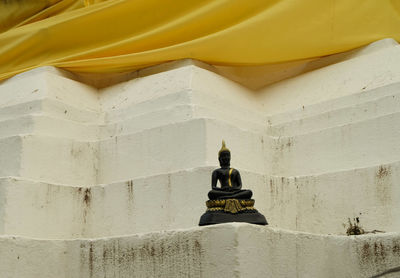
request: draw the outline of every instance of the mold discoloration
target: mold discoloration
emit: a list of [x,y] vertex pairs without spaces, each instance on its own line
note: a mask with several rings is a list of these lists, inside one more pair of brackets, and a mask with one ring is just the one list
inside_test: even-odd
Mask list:
[[291,147],[293,143],[293,139],[290,137],[289,136],[287,143],[286,142],[286,147],[289,148]]
[[275,148],[273,148],[277,151],[282,152],[285,150],[290,151],[290,150],[294,143],[294,141],[292,137],[278,137],[275,141]]
[[84,191],[84,195],[83,200],[86,206],[88,207],[90,206],[91,198],[91,188],[86,188]]
[[390,174],[391,176],[391,170],[390,166],[387,166],[381,165],[378,170],[376,174],[376,176],[378,179],[382,179],[389,176]]
[[397,256],[400,256],[400,242],[393,241],[392,249],[392,253]]
[[386,242],[383,240],[378,240],[377,238],[373,238],[366,241],[362,243],[361,247],[358,251],[359,255],[361,269],[365,269],[369,266],[373,266],[377,273],[378,272],[384,271],[388,269],[390,264],[392,264],[393,258],[398,258],[398,254],[399,250],[395,246],[398,244],[390,244],[390,242]]
[[381,165],[376,172],[375,177],[375,179],[376,195],[381,204],[385,205],[386,207],[392,200],[392,171],[390,166],[386,165]]
[[[77,199],[79,203],[81,210],[83,214],[83,223],[86,224],[87,222],[87,218],[91,204],[92,198],[92,192],[91,188],[79,187],[77,187],[75,192],[76,192],[78,198]],[[85,226],[84,229],[85,231]]]
[[73,143],[70,150],[70,153],[73,158],[76,158],[80,157],[83,151],[80,145],[81,144],[76,143]]
[[365,242],[362,247],[361,255],[361,259],[362,257],[363,261],[366,261],[371,255],[370,250],[370,246],[368,242]]
[[312,208],[316,208],[318,202],[317,195],[315,194],[313,194],[312,201]]
[[134,181],[131,180],[127,181],[127,186],[130,199],[131,198],[133,198],[133,182]]
[[94,269],[93,262],[94,258],[93,249],[93,244],[94,243],[90,242],[89,253],[89,269],[90,277],[93,277],[93,267]]
[[384,247],[382,243],[376,243],[375,241],[374,246],[374,254],[376,257],[380,257],[385,258],[386,256],[385,248]]
[[80,260],[82,277],[175,277],[178,272],[180,277],[202,277],[202,261],[205,255],[200,238],[201,234],[174,232],[160,237],[153,234],[149,235],[143,235],[136,237],[127,237],[82,241],[80,244]]
[[273,180],[274,179],[270,178],[269,182],[270,188],[270,192],[272,196],[274,193],[274,187]]

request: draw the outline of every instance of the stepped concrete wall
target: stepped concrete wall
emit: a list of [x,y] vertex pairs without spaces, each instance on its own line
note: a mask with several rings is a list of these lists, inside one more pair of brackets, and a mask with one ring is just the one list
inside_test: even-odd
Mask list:
[[[75,75],[49,67],[39,68],[16,76],[0,84],[0,258],[0,272],[9,277],[56,277],[100,277],[155,277],[212,277],[216,271],[226,276],[299,277],[367,277],[398,264],[398,242],[400,190],[399,103],[400,86],[399,45],[376,45],[339,62],[272,85],[257,93],[221,76],[211,67],[198,62],[187,61],[153,67],[129,75],[132,79],[99,89],[81,83]],[[234,224],[193,229],[204,210],[212,170],[218,166],[217,154],[223,138],[232,152],[232,166],[240,170],[245,188],[253,190],[257,209],[267,217],[270,228]],[[344,237],[350,221],[356,218],[366,232],[377,230],[385,233],[355,237]],[[102,248],[106,243],[113,247]]]
[[365,235],[357,237],[317,235],[243,224],[230,223],[208,227],[115,237],[91,239],[61,240],[43,240],[6,236],[0,236],[0,267],[3,277],[17,277],[21,278],[40,277],[46,278],[59,277],[178,277],[301,277],[370,277],[400,264],[400,240],[399,233],[390,233],[383,235]]

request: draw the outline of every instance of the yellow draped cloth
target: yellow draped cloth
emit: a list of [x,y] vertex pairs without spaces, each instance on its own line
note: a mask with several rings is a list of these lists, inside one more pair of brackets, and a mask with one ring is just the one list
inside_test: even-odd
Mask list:
[[356,48],[380,39],[390,37],[400,41],[400,0],[0,0],[0,80],[36,67],[50,65],[77,72],[122,72],[177,59],[191,58],[217,65],[237,66],[242,65],[260,65],[323,56]]

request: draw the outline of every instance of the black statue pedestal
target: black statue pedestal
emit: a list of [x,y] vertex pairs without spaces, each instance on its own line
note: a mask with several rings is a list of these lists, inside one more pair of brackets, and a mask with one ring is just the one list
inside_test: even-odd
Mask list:
[[[207,210],[200,218],[199,226],[217,224],[231,222],[244,222],[253,224],[264,225],[268,224],[264,216],[257,211],[254,207],[255,200],[251,199],[253,193],[249,190],[243,190],[241,178],[239,171],[230,167],[230,150],[226,148],[224,140],[222,143],[222,147],[218,154],[218,158],[220,163],[221,168],[214,170],[212,174],[211,190],[208,194],[209,200],[206,202]],[[217,183],[219,180],[221,187],[217,187]]]
[[216,224],[232,222],[242,222],[261,225],[266,225],[268,224],[264,216],[257,211],[253,206],[255,201],[252,199],[239,200],[237,199],[222,199],[218,200],[210,200],[206,202],[207,207],[207,211],[202,215],[200,219],[199,226],[211,225]]

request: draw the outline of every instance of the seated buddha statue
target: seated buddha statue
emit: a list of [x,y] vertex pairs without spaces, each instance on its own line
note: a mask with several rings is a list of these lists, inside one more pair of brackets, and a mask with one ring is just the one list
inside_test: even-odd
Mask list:
[[[214,170],[212,174],[212,180],[211,184],[212,190],[208,194],[209,200],[226,199],[251,199],[252,195],[252,190],[242,190],[242,184],[240,175],[239,171],[235,169],[230,167],[230,163],[231,155],[230,150],[226,148],[225,141],[222,141],[222,146],[218,154],[218,157],[221,168]],[[221,187],[217,187],[217,183],[219,180]]]
[[[207,210],[200,218],[199,224],[200,226],[217,224],[231,222],[244,222],[253,224],[264,225],[268,224],[264,216],[254,208],[255,200],[251,198],[253,193],[249,190],[243,190],[239,171],[230,167],[231,154],[229,149],[227,149],[224,141],[222,141],[222,147],[218,154],[218,156],[221,168],[214,170],[212,174],[212,189],[208,194],[209,200],[206,201]],[[219,180],[220,187],[216,187]]]

